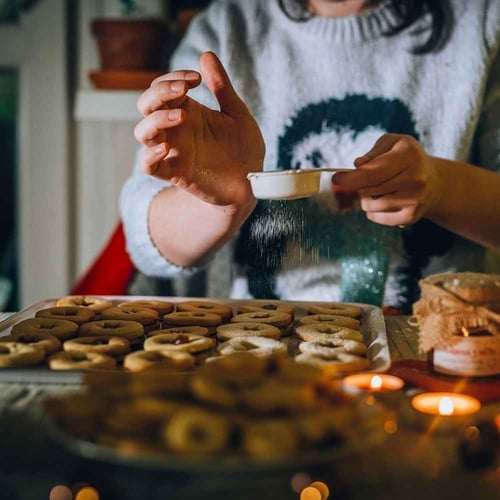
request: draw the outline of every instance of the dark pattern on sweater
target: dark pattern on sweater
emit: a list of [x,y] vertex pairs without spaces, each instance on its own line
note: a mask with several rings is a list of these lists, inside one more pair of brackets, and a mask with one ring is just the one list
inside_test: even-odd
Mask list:
[[[371,284],[375,290],[381,288],[376,299],[358,288],[354,289],[348,282],[352,275],[347,276],[342,281],[342,300],[371,302],[381,300],[389,262],[389,258],[395,232],[399,235],[399,230],[369,223],[362,212],[355,211],[333,214],[327,210],[323,209],[312,199],[290,202],[261,202],[242,228],[236,247],[235,260],[247,275],[250,293],[257,298],[279,298],[276,288],[276,276],[280,269],[283,255],[289,240],[300,241],[306,252],[315,246],[320,254],[336,260],[345,270],[345,262],[359,262],[359,269],[379,267],[378,278],[373,271],[365,276],[366,280],[382,279],[382,283]],[[370,98],[364,95],[350,95],[342,99],[332,99],[311,104],[301,109],[290,121],[278,143],[278,169],[297,169],[301,166],[294,154],[294,148],[308,138],[328,133],[351,132],[353,138],[370,128],[375,128],[392,133],[407,134],[419,139],[411,112],[405,104],[398,99]],[[429,221],[420,221],[402,232],[405,263],[397,271],[398,304],[392,304],[410,313],[411,305],[418,297],[418,281],[431,256],[444,253],[451,247],[452,235]],[[315,167],[327,166],[327,162],[319,149],[313,149],[306,158]],[[274,229],[267,232],[262,230],[267,224]],[[279,220],[288,222],[280,225]],[[357,235],[356,228],[362,233]]]

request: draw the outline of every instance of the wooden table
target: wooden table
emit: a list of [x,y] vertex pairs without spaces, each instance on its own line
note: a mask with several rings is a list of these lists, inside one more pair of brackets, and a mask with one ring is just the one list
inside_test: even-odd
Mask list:
[[[226,498],[230,500],[260,499],[291,500],[300,497],[290,489],[292,473],[272,473],[256,476],[220,477],[216,475],[181,474],[118,466],[86,460],[59,447],[33,419],[31,409],[47,394],[61,394],[75,387],[62,384],[0,384],[0,483],[2,487],[0,498],[31,500],[48,498],[50,490],[57,484],[73,485],[81,481],[94,486],[100,491],[102,500],[195,499]],[[427,434],[418,428],[401,428],[380,445],[332,464],[303,471],[314,480],[323,480],[331,490],[330,499],[340,500],[377,499],[385,500],[422,499],[428,500],[485,499],[500,498],[500,467],[472,471],[464,466],[458,453],[459,440],[457,433]],[[418,337],[416,329],[408,324],[407,317],[388,317],[386,323],[392,360],[411,359],[424,359],[417,346]],[[500,401],[483,406],[480,417],[491,419],[500,412]],[[0,313],[0,321],[6,316]]]

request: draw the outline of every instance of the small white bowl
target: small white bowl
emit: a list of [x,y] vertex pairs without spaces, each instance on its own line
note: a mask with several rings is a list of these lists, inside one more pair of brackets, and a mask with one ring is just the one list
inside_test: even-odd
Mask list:
[[353,170],[342,168],[317,168],[313,169],[306,169],[277,171],[255,172],[246,175],[250,182],[253,194],[257,199],[282,200],[293,200],[308,197],[318,193],[320,185],[321,176],[321,172],[335,172]]

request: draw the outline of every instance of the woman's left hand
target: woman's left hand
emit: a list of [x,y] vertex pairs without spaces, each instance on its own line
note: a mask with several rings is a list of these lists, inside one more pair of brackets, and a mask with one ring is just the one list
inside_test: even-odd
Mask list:
[[384,134],[369,152],[355,160],[354,164],[357,168],[352,172],[336,173],[332,179],[332,183],[346,189],[357,190],[361,199],[361,207],[366,213],[368,219],[376,223],[393,226],[404,226],[415,223],[429,211],[439,196],[437,173],[432,165],[433,157],[427,155],[418,141],[410,135]]

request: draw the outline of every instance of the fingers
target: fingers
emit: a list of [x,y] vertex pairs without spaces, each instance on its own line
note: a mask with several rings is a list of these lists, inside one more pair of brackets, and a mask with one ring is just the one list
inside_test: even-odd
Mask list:
[[402,172],[383,183],[368,188],[360,189],[360,196],[364,198],[370,198],[376,200],[382,197],[404,191],[415,191],[424,190],[426,185],[426,180],[421,172],[413,172],[410,168],[405,168]]
[[[355,170],[348,172],[339,172],[334,174],[332,178],[333,183],[346,189],[357,190],[361,190],[371,188],[387,182],[396,177],[408,166],[405,164],[404,159],[399,153],[389,152],[383,154],[375,159],[364,163]],[[384,194],[382,193],[373,193],[376,194]]]
[[391,150],[394,145],[400,140],[401,136],[396,134],[384,134],[377,140],[371,150],[355,160],[355,166],[358,159],[361,164],[364,164],[385,153]]
[[216,98],[220,106],[222,112],[230,116],[235,117],[241,116],[250,113],[244,103],[240,98],[233,87],[229,78],[221,62],[213,52],[204,52],[200,58],[200,69],[204,82]]
[[424,189],[410,189],[388,194],[376,199],[372,197],[361,196],[361,207],[366,213],[367,218],[374,222],[386,225],[399,226],[405,226],[417,222],[422,216],[424,204]]
[[143,172],[149,175],[156,175],[161,163],[166,157],[169,151],[169,147],[167,143],[162,143],[157,145],[153,147],[147,148],[142,151],[140,158],[140,162],[141,168]]
[[174,127],[180,124],[185,118],[185,110],[181,109],[169,109],[167,110],[159,110],[152,113],[138,123],[134,130],[134,135],[137,140],[144,145],[150,147],[165,142],[166,138],[166,129]]
[[420,216],[413,206],[405,207],[399,210],[394,211],[376,212],[367,212],[366,215],[369,220],[379,224],[391,226],[404,226],[415,223],[419,220]]
[[137,102],[137,108],[145,117],[157,110],[169,107],[169,108],[178,107],[184,102],[188,90],[199,85],[201,81],[201,77],[199,73],[194,71],[175,71],[159,77],[153,81],[149,89],[142,93]]
[[[332,181],[336,184],[348,189],[356,189],[360,190],[375,186],[387,182],[398,175],[404,170],[417,162],[422,152],[419,143],[413,137],[399,134],[385,134],[377,140],[372,149],[362,156],[355,159],[354,164],[357,168],[355,171],[335,174]],[[377,195],[384,193],[373,193]]]
[[187,82],[190,88],[194,88],[201,83],[201,76],[199,72],[191,70],[176,70],[160,76],[152,81],[151,86],[152,86],[160,82],[169,81],[179,80],[183,80]]
[[361,208],[366,212],[393,212],[406,207],[419,206],[421,202],[420,198],[422,193],[412,190],[402,191],[384,195],[379,198],[361,196]]
[[144,150],[141,154],[140,162],[143,172],[154,177],[169,181],[179,187],[187,188],[187,180],[181,175],[182,169],[180,162],[179,164],[180,154],[179,149],[170,146],[165,143],[155,146]]

